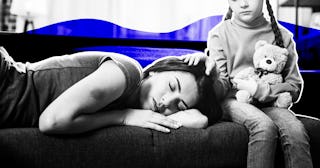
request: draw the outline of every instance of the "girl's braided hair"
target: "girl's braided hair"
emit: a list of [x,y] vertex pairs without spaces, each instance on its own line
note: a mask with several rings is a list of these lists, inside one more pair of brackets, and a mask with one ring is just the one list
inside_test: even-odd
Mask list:
[[[278,26],[278,24],[274,16],[274,14],[270,3],[269,0],[266,0],[266,4],[268,12],[270,17],[271,25],[273,31],[275,35],[275,37],[276,45],[280,47],[284,48],[284,44],[282,36],[280,30]],[[225,16],[224,20],[226,20],[231,19],[232,15],[232,10],[229,6],[229,9],[226,15]]]

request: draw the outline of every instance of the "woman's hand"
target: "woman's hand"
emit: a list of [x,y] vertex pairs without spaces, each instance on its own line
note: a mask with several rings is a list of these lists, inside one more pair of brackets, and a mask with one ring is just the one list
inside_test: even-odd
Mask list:
[[208,118],[199,111],[200,110],[194,109],[187,109],[189,110],[180,111],[170,115],[168,117],[176,121],[177,121],[182,124],[182,126],[189,128],[203,128],[207,127],[208,123]]
[[127,109],[125,112],[123,122],[124,125],[139,126],[139,127],[148,128],[159,131],[167,133],[171,132],[169,131],[171,130],[167,128],[171,128],[176,129],[182,126],[176,121],[156,112],[150,110],[136,109]]

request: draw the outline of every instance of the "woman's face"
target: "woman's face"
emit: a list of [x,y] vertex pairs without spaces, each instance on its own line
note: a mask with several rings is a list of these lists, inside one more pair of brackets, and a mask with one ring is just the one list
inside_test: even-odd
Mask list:
[[264,0],[229,0],[229,5],[232,10],[234,13],[235,17],[236,17],[240,20],[246,23],[250,23],[258,17],[262,15],[263,3]]
[[147,109],[155,111],[161,113],[165,115],[169,115],[174,113],[178,111],[185,110],[193,107],[197,103],[198,97],[198,93],[197,84],[195,78],[191,73],[180,71],[167,71],[163,72],[150,72],[150,76],[142,81],[140,93],[140,101],[143,109]]

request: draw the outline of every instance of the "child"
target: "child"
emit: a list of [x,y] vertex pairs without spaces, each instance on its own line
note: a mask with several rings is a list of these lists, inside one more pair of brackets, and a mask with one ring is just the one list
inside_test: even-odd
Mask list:
[[[303,125],[296,117],[294,113],[288,109],[272,107],[269,103],[273,101],[279,93],[286,92],[290,92],[294,102],[298,102],[303,86],[303,81],[299,72],[297,64],[297,54],[295,48],[295,44],[290,33],[284,27],[280,27],[275,19],[269,0],[228,0],[229,4],[229,10],[223,21],[209,32],[207,44],[209,54],[206,65],[207,73],[210,73],[212,68],[217,68],[220,74],[220,79],[215,82],[216,89],[224,97],[223,102],[224,117],[237,123],[242,124],[248,129],[250,135],[249,137],[247,163],[247,167],[258,168],[270,168],[274,167],[275,152],[276,148],[278,133],[280,138],[285,160],[285,166],[289,168],[308,168],[313,167],[310,153],[309,138]],[[268,42],[288,49],[289,53],[289,57],[282,75],[284,79],[283,83],[271,86],[268,84],[256,82],[252,80],[239,80],[233,81],[233,78],[236,73],[249,66],[253,66],[252,58],[255,44],[259,40],[264,40]],[[248,90],[262,105],[255,105],[238,102],[235,98],[235,92],[239,89]],[[195,57],[196,55],[183,57],[187,63],[196,65],[198,61],[205,57]],[[267,21],[262,12],[264,1],[265,1],[270,18],[270,22]]]

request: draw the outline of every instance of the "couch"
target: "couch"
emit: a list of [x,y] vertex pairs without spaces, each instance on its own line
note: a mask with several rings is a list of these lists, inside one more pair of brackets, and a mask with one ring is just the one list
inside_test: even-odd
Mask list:
[[[92,167],[96,168],[109,167],[204,167],[227,168],[231,167],[240,168],[246,167],[246,160],[248,137],[248,133],[244,126],[228,121],[221,121],[205,129],[180,128],[169,133],[164,133],[142,128],[130,126],[113,126],[78,135],[66,135],[50,136],[40,133],[38,128],[14,128],[0,129],[0,159],[2,167],[38,167],[55,168],[66,167],[71,168]],[[173,51],[182,53],[203,50],[205,42],[177,42],[140,40],[136,41],[127,40],[66,37],[29,35],[23,34],[0,33],[0,45],[4,46],[17,61],[36,61],[53,55],[57,55],[92,49],[86,47],[103,46],[116,51],[124,51],[121,47],[132,48],[128,52],[143,53],[144,49],[150,50],[154,49],[158,51]],[[299,116],[306,128],[310,137],[311,150],[314,166],[320,168],[320,162],[318,158],[320,154],[320,121],[315,117],[319,117],[319,112],[316,107],[316,101],[312,98],[320,92],[316,82],[320,80],[319,73],[304,71],[303,75],[305,82],[305,90],[299,103],[292,108]],[[275,164],[277,168],[284,167],[283,156],[279,142],[278,144]],[[148,58],[147,62],[154,58]],[[140,47],[138,51],[136,46]]]

